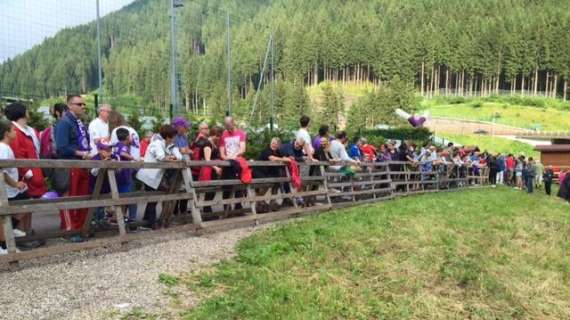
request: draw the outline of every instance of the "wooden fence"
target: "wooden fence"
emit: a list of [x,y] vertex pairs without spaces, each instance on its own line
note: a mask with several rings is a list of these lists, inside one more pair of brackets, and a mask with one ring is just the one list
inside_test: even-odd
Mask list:
[[[4,175],[0,175],[0,213],[8,254],[0,257],[0,263],[11,263],[43,256],[106,246],[112,244],[122,244],[135,239],[143,239],[153,234],[167,232],[163,230],[130,234],[123,218],[124,214],[122,207],[130,204],[145,205],[150,202],[162,203],[161,223],[165,228],[176,222],[179,226],[166,229],[171,231],[183,230],[198,234],[283,219],[334,208],[384,200],[417,193],[457,190],[488,184],[488,172],[486,168],[476,169],[470,167],[450,165],[434,165],[431,171],[422,170],[421,165],[405,162],[363,163],[359,166],[345,166],[341,163],[315,162],[298,163],[303,185],[299,190],[293,188],[289,167],[281,162],[253,161],[248,162],[255,174],[256,168],[273,169],[271,177],[255,177],[250,184],[243,184],[239,179],[227,180],[196,181],[192,174],[191,168],[207,166],[229,167],[230,163],[225,161],[184,161],[151,163],[67,160],[0,160],[0,168],[24,168],[35,167],[62,170],[74,168],[99,169],[93,189],[88,196],[66,196],[51,200],[39,199],[8,201],[5,189]],[[39,215],[80,208],[88,208],[88,215],[82,230],[67,232],[60,231],[15,238],[11,216],[23,213],[32,213],[33,218]],[[119,194],[115,171],[126,168],[135,169],[162,169],[169,170],[167,186],[156,191],[138,191]],[[79,234],[96,238],[82,243],[49,246],[22,252],[17,252],[17,241],[48,239]],[[117,224],[115,231],[94,233],[90,223],[95,208],[114,206]],[[188,201],[188,212],[172,216],[177,201]],[[257,212],[260,207],[269,208],[275,211],[262,214]],[[100,193],[104,184],[109,184],[110,193]]]

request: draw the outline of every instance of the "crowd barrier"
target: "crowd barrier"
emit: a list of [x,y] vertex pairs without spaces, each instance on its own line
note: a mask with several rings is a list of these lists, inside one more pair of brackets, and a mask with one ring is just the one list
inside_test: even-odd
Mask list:
[[[228,167],[230,163],[226,161],[184,161],[151,163],[71,160],[0,160],[0,168],[27,168],[32,167],[58,169],[82,168],[99,170],[92,193],[85,196],[65,196],[55,199],[38,199],[9,201],[6,194],[4,176],[0,174],[0,212],[8,254],[0,257],[0,263],[16,264],[20,261],[49,255],[102,247],[112,244],[123,244],[132,240],[144,238],[166,230],[130,233],[123,219],[124,213],[122,207],[133,203],[143,207],[150,202],[162,203],[161,224],[168,230],[186,230],[196,234],[279,220],[330,209],[383,200],[419,193],[461,189],[482,186],[488,183],[488,169],[484,168],[438,164],[427,171],[415,163],[394,161],[378,163],[363,163],[357,166],[340,163],[316,162],[299,163],[299,171],[303,186],[299,189],[294,188],[288,166],[280,162],[258,161],[248,161],[255,174],[257,168],[273,168],[271,177],[254,177],[250,183],[244,185],[239,179],[225,180],[196,181],[191,169],[206,166]],[[82,230],[64,232],[56,231],[38,233],[15,239],[11,216],[23,213],[32,213],[32,218],[64,210],[88,208],[88,216]],[[115,171],[126,168],[135,169],[147,168],[168,170],[168,184],[156,191],[138,191],[127,193],[119,193],[115,176]],[[43,247],[27,251],[17,252],[17,242],[51,239],[78,234],[93,238],[83,243],[70,243]],[[101,207],[114,207],[117,224],[112,231],[93,232],[90,221],[95,209]],[[187,202],[188,211],[173,215],[175,204],[179,201]],[[111,191],[107,194],[100,193],[104,183],[108,183]]]

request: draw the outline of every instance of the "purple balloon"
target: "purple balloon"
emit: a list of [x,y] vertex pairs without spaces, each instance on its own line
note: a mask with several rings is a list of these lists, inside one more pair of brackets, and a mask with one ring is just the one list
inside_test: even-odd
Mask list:
[[41,199],[46,199],[50,200],[57,199],[59,198],[59,194],[57,192],[53,191],[49,191],[42,195]]
[[426,118],[424,117],[413,116],[408,119],[408,122],[415,128],[423,126],[423,124],[426,120]]

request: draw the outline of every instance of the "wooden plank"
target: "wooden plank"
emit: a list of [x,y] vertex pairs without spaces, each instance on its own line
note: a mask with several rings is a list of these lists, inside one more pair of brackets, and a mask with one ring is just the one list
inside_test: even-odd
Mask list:
[[[198,188],[202,187],[223,186],[238,186],[243,185],[239,179],[234,179],[230,180],[224,180],[202,181],[194,182],[191,187]],[[259,178],[257,179],[252,179],[251,184],[256,185],[256,184],[271,183],[282,183],[290,181],[288,178]]]
[[346,182],[332,183],[328,183],[328,187],[331,188],[342,187],[346,187],[351,185],[358,186],[372,186],[380,184],[386,184],[391,183],[392,180],[388,179],[384,179],[380,180],[370,180],[366,181]]
[[[115,200],[120,200],[117,183],[116,181],[115,170],[112,169],[107,171],[108,178],[111,191],[112,199]],[[121,205],[115,207],[115,212],[120,236],[123,237],[126,235],[126,230],[123,213],[123,209]]]
[[[239,203],[243,202],[244,198],[229,198],[225,199],[206,201],[196,201],[196,207],[214,206]],[[280,194],[270,195],[256,196],[251,199],[257,201],[270,200],[275,200],[288,198],[292,198],[293,193],[282,193]],[[293,195],[303,197],[309,196],[313,196],[326,195],[326,191],[322,190],[317,190],[316,191],[312,191],[300,192]]]
[[[387,172],[373,172],[371,173],[357,173],[353,176],[355,177],[359,177],[378,176],[385,176],[391,174]],[[347,176],[342,173],[336,172],[327,172],[325,173],[327,177],[345,177]]]
[[56,202],[49,204],[44,203],[25,205],[11,206],[3,208],[0,216],[22,213],[32,212],[36,214],[43,214],[65,209],[68,210],[85,208],[102,207],[125,205],[142,202],[153,202],[172,201],[182,199],[192,199],[192,195],[185,193],[175,193],[171,194],[159,193],[155,195],[151,195],[131,197],[122,197],[119,199],[107,199],[84,201]]
[[358,191],[354,191],[337,193],[329,193],[329,196],[332,197],[353,196],[359,195],[363,195],[375,193],[382,193],[391,191],[393,190],[392,186],[387,188],[377,189],[371,189]]

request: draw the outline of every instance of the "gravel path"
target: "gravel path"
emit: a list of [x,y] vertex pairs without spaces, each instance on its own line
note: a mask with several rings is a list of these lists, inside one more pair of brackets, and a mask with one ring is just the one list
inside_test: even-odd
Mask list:
[[[0,272],[0,319],[89,319],[114,318],[127,311],[140,306],[146,311],[165,311],[161,307],[168,304],[168,297],[164,294],[165,286],[158,281],[159,274],[168,273],[189,272],[232,256],[237,242],[262,227],[231,230],[207,236],[185,238],[152,244],[126,251],[93,256],[88,253],[83,253],[66,261],[28,268],[15,272]],[[191,305],[196,302],[195,297],[184,296],[185,304]]]

